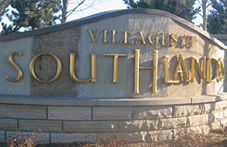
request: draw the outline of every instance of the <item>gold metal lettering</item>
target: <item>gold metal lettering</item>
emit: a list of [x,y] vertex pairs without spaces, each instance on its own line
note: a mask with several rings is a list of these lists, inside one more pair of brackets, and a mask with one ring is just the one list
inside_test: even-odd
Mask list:
[[158,66],[158,50],[154,50],[153,53],[153,67],[140,67],[139,64],[140,53],[140,49],[136,49],[135,52],[135,63],[134,80],[134,94],[138,94],[140,93],[139,90],[139,70],[142,69],[146,69],[153,70],[153,77],[152,86],[153,84],[152,90],[155,95],[157,92],[157,82]]
[[219,58],[218,62],[219,64],[220,75],[217,79],[219,80],[217,81],[222,81],[223,80],[225,76],[224,64],[223,61],[224,63],[223,59]]
[[140,40],[141,40],[144,45],[146,44],[146,41],[145,40],[142,32],[139,32],[139,35],[137,36],[136,43],[135,42],[136,46]]
[[186,67],[186,65],[183,58],[181,54],[180,54],[178,58],[178,60],[176,68],[174,74],[174,78],[172,79],[177,80],[178,80],[178,75],[180,72],[181,76],[183,76],[183,81],[185,82],[189,82],[189,78],[188,73]]
[[[157,37],[155,37],[155,44],[152,40],[152,34],[154,33],[150,33],[148,36],[148,42],[152,45],[157,45],[159,42],[159,38]],[[156,33],[155,31],[154,34],[158,35],[157,31]]]
[[17,77],[15,80],[11,79],[8,75],[6,79],[12,82],[17,82],[21,81],[23,77],[23,73],[19,66],[14,62],[13,57],[15,55],[23,56],[21,55],[23,55],[22,52],[13,52],[9,54],[8,59],[9,64],[16,70],[18,76]]
[[78,79],[75,74],[74,68],[75,64],[75,53],[70,53],[70,77],[71,77],[73,81],[80,83],[85,83],[89,82],[96,83],[96,56],[95,54],[91,54],[91,77],[87,80],[83,81]]
[[189,35],[188,38],[189,36],[189,42],[190,42],[188,46],[189,47],[193,47],[194,42],[194,38],[196,38],[196,36]]
[[92,32],[92,30],[88,30],[88,31],[93,43],[95,43],[100,31],[101,30],[97,30],[95,37],[94,36]]
[[113,66],[113,83],[118,83],[118,58],[121,57],[128,57],[128,55],[124,54],[103,54],[104,57],[113,56],[114,57]]
[[[166,33],[161,33],[162,37],[162,41],[161,44],[163,46],[168,46],[169,45],[169,35]],[[166,34],[168,37],[166,38],[165,39]],[[167,44],[164,43],[167,41]]]
[[164,80],[165,84],[178,84],[179,82],[179,80],[171,81],[169,79],[169,65],[168,61],[169,57],[168,56],[164,56]]
[[185,46],[187,46],[187,41],[186,36],[182,36],[181,38],[180,47],[183,48]]
[[177,34],[174,33],[170,35],[170,46],[174,46],[177,45],[178,40],[177,39]]
[[[213,58],[210,59],[209,57],[207,60],[207,75],[206,82],[214,82],[216,78],[220,77],[218,75],[220,67],[219,63],[220,62]],[[214,61],[215,67],[215,72],[214,77],[215,78],[211,79],[212,76],[211,75],[211,62]]]
[[107,35],[108,31],[106,30],[104,30],[104,36],[103,40],[104,39],[103,41],[106,45],[107,41]]
[[116,41],[115,38],[117,31],[116,30],[112,30],[112,44],[121,44],[121,42],[114,42]]
[[207,83],[211,82],[211,59],[209,58],[207,58],[207,64],[206,62],[207,66],[206,72],[207,70],[206,77],[206,82],[209,82]]
[[128,31],[123,31],[124,35],[124,43],[125,45],[134,44],[134,42],[132,40],[131,43],[128,43],[128,33],[129,35]]
[[[33,58],[30,63],[29,70],[33,78],[39,82],[44,83],[49,83],[53,82],[59,78],[62,72],[62,67],[61,62],[58,57],[52,54],[48,53],[41,53],[39,54],[34,57]],[[57,64],[57,70],[56,74],[54,78],[48,81],[44,81],[39,79],[36,75],[34,69],[35,63],[37,59],[41,56],[44,56],[42,55],[47,55],[53,57],[55,60]]]
[[196,69],[203,82],[207,81],[206,80],[206,77],[204,76],[205,74],[205,70],[204,69],[205,63],[203,63],[203,70],[201,70],[201,69],[198,62],[197,61],[195,57],[191,57],[191,82],[194,82],[195,73],[195,69]]

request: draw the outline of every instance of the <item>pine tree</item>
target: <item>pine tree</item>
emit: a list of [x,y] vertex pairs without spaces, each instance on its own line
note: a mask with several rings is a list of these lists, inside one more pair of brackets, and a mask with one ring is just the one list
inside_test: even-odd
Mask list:
[[54,24],[56,19],[57,19],[61,16],[55,16],[54,14],[58,12],[60,9],[60,0],[45,0],[47,1],[39,0],[11,0],[11,6],[17,10],[18,11],[12,11],[12,15],[7,14],[8,19],[14,23],[8,27],[6,24],[3,24],[3,30],[2,34],[6,34],[14,32],[16,32],[22,27],[28,30],[35,30],[35,29]]
[[208,32],[212,34],[227,34],[227,0],[219,0],[219,2],[216,0],[212,0],[212,7],[213,9],[211,10],[209,15],[208,16]]
[[146,8],[157,9],[167,11],[171,13],[181,17],[189,21],[191,21],[195,18],[194,15],[199,12],[199,8],[196,9],[193,7],[196,0],[141,0],[137,1],[133,0],[123,0],[129,7],[127,8]]

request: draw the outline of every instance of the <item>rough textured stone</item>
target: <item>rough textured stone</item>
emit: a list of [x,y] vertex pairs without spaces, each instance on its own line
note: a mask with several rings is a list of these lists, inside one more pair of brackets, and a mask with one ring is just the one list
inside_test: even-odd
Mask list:
[[217,121],[219,122],[215,122],[211,124],[211,129],[214,130],[221,129],[222,127],[222,126],[221,122]]
[[168,106],[153,106],[149,107],[135,107],[134,110],[134,119],[145,119],[162,118],[168,118],[172,117],[172,107]]
[[0,119],[0,129],[15,130],[17,129],[17,120],[15,119]]
[[210,113],[214,111],[217,112],[217,111],[221,111],[226,108],[227,104],[225,99],[224,101],[221,101],[212,103],[204,104],[204,112],[206,113]]
[[172,140],[173,133],[172,130],[160,130],[158,131],[151,131],[147,132],[149,133],[148,139],[149,137],[148,142],[156,142],[161,141]]
[[67,120],[90,120],[91,118],[91,108],[89,107],[61,107],[53,106],[49,106],[48,109],[48,118],[50,119]]
[[183,106],[175,106],[173,112],[173,116],[175,117],[190,116],[194,115],[198,115],[202,113],[202,111],[199,105],[185,105]]
[[[29,135],[34,136],[33,140],[36,141],[37,141],[38,144],[44,144],[49,143],[49,133],[40,132],[42,133],[38,134],[38,132],[34,132],[20,131],[19,134],[22,138],[23,135]],[[10,135],[19,133],[16,131],[8,131],[7,130],[6,135],[7,138],[11,136]]]
[[174,118],[164,119],[160,119],[160,127],[158,128],[163,129],[170,129],[177,128],[186,127],[187,118],[185,117],[181,117],[183,118]]
[[41,129],[41,131],[49,131],[51,132],[56,131],[58,132],[62,131],[62,123],[61,121],[57,121],[41,120],[19,120],[19,129],[27,131],[31,131],[39,129]]
[[205,134],[209,134],[211,130],[212,130],[211,125],[206,125],[202,126],[203,129],[203,133]]
[[118,129],[118,122],[116,121],[64,121],[63,124],[63,132],[108,132],[117,131]]
[[31,106],[25,105],[0,105],[0,117],[4,117],[19,118],[30,118],[41,119],[45,119],[46,117],[46,107],[44,106],[35,106],[29,105]]
[[5,142],[5,131],[0,131],[0,142]]
[[147,140],[147,132],[145,131],[142,131],[138,132],[120,132],[116,134],[117,133],[98,133],[97,136],[101,137],[103,139],[107,139],[111,136],[116,135],[121,138],[127,140],[127,141],[132,143],[134,142],[138,143],[139,142],[146,142]]
[[93,110],[93,119],[96,120],[111,120],[128,119],[132,119],[132,107],[94,107]]
[[51,133],[51,142],[54,143],[67,143],[80,142],[84,142],[93,141],[93,140],[96,136],[96,134],[94,133]]
[[188,127],[195,126],[205,125],[209,123],[210,121],[210,123],[213,122],[213,118],[210,119],[209,115],[207,114],[205,115],[201,115],[191,116],[187,118],[188,120],[188,124],[187,125]]
[[[51,83],[46,84],[38,82],[33,78],[31,78],[31,95],[54,96],[72,96],[74,97],[78,95],[78,91],[73,88],[81,83],[77,83],[72,80],[69,75],[69,53],[76,53],[78,58],[78,40],[80,35],[80,27],[75,27],[75,28],[60,30],[62,31],[57,31],[37,36],[34,37],[33,46],[31,51],[32,56],[38,55],[40,53],[50,53],[58,57],[61,62],[62,66],[62,72],[59,78],[55,81]],[[44,55],[37,59],[35,66],[35,71],[38,78],[47,81],[52,79],[55,75],[57,70],[56,62],[51,56]],[[79,71],[75,70],[75,74]]]
[[119,121],[119,131],[135,131],[156,130],[158,129],[158,120],[134,120],[132,121]]
[[226,119],[227,117],[227,110],[225,110],[223,111],[217,112],[212,114],[213,118],[214,116],[214,121],[219,121],[223,119]]

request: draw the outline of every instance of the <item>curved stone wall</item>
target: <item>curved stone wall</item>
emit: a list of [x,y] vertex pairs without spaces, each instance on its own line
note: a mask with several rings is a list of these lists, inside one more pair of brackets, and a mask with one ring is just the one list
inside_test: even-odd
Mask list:
[[32,133],[36,130],[41,129],[41,137],[37,138],[39,143],[66,143],[86,141],[91,141],[94,137],[99,136],[105,138],[113,134],[120,134],[130,142],[151,142],[172,139],[176,132],[182,129],[187,129],[206,134],[215,129],[221,129],[222,125],[226,125],[227,110],[226,93],[223,93],[216,96],[184,97],[151,98],[143,99],[120,99],[116,100],[112,99],[75,100],[66,99],[66,100],[23,97],[12,97],[10,98],[7,96],[0,98],[1,105],[0,106],[0,141],[4,142],[6,137],[15,132],[17,127],[21,133],[29,134]]

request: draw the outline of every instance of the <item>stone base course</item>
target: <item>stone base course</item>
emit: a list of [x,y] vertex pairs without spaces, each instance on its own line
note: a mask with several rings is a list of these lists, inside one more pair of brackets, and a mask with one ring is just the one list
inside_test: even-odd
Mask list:
[[[119,99],[108,101],[107,99],[103,100],[99,99],[95,100],[93,99],[86,105],[84,101],[78,99],[77,104],[68,106],[66,105],[63,106],[62,101],[57,106],[57,100],[53,100],[53,105],[50,104],[50,100],[47,100],[47,103],[40,104],[39,101],[36,105],[31,99],[30,103],[20,104],[8,103],[7,98],[5,104],[3,100],[4,96],[0,98],[0,141],[5,142],[7,137],[16,132],[17,128],[20,130],[20,133],[25,133],[29,134],[34,132],[39,129],[42,131],[41,136],[36,140],[40,143],[62,143],[79,142],[92,141],[97,136],[98,136],[104,139],[114,134],[119,134],[130,142],[154,142],[164,140],[170,140],[176,135],[178,131],[190,130],[206,134],[215,129],[220,129],[223,125],[227,125],[227,112],[226,93],[223,93],[217,96],[218,101],[213,101],[215,98],[207,98],[206,102],[202,96],[200,103],[199,101],[200,97],[198,97],[197,103],[192,103],[195,97],[191,98],[191,102],[184,101],[162,105],[166,102],[156,102],[156,106],[149,103],[141,105],[139,99],[135,99],[135,101],[125,99],[124,102],[125,105],[119,104]],[[18,102],[23,102],[22,98],[18,97]],[[107,105],[103,106],[104,101]],[[101,104],[97,102],[101,100]],[[151,98],[150,101],[155,100]],[[94,100],[96,103],[92,104]],[[173,98],[174,101],[177,98]],[[66,99],[66,104],[68,103]]]

